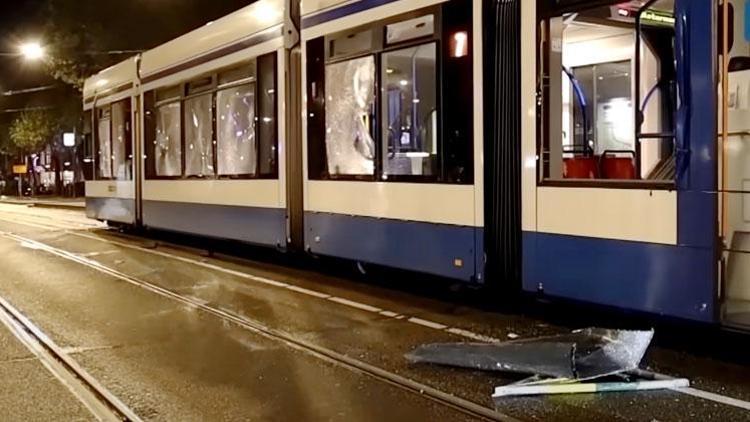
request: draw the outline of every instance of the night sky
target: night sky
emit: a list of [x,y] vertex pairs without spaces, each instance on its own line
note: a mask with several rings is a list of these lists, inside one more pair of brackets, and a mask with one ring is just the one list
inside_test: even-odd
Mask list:
[[[80,22],[100,24],[114,37],[109,49],[143,50],[151,48],[234,11],[252,2],[254,0],[89,0],[61,1],[73,5],[76,18],[80,16]],[[15,52],[19,43],[25,40],[37,39],[43,43],[43,30],[49,2],[54,0],[0,0],[0,52]],[[40,64],[26,63],[18,57],[0,57],[0,91],[15,90],[44,85],[52,82]],[[0,100],[0,108],[5,109],[29,102],[23,95]],[[122,60],[127,56],[113,57],[114,62]]]

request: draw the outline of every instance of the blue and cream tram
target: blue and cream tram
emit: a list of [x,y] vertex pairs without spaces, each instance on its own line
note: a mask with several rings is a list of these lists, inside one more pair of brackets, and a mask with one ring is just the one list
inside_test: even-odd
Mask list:
[[456,0],[262,0],[91,78],[86,84],[85,107],[90,111],[96,179],[88,184],[88,213],[97,219],[287,249],[442,276],[475,284],[520,285],[525,292],[704,322],[750,328],[750,162],[747,154],[750,114],[750,32],[745,28],[750,6],[743,0],[660,0],[638,1],[576,0],[498,1]]

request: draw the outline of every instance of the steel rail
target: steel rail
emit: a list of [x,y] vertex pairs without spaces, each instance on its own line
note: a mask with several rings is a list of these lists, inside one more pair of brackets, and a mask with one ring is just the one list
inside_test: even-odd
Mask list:
[[0,321],[40,360],[42,364],[70,390],[99,421],[117,421],[142,422],[141,418],[86,371],[28,318],[5,299],[0,296]]
[[289,333],[269,327],[258,321],[238,315],[231,311],[219,308],[194,298],[188,297],[149,282],[108,267],[100,263],[81,256],[41,242],[11,233],[1,233],[2,237],[32,246],[37,249],[85,266],[166,298],[202,311],[266,338],[286,345],[316,358],[344,368],[373,378],[473,417],[486,420],[503,421],[517,421],[517,419],[499,412],[496,410],[456,396],[398,374],[301,339]]

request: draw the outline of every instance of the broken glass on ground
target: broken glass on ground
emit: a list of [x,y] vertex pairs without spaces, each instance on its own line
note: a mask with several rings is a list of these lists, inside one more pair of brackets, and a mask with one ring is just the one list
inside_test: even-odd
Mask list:
[[588,380],[621,373],[637,369],[650,344],[654,334],[653,330],[645,331],[636,331],[589,328],[568,334],[490,344],[466,343],[443,343],[423,345],[406,355],[407,359],[414,363],[428,363],[482,370],[528,374],[576,380]]

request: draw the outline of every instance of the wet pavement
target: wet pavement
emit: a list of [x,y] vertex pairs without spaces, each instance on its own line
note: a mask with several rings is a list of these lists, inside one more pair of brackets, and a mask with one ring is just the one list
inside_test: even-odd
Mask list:
[[[490,409],[494,406],[490,398],[493,388],[519,379],[503,375],[407,363],[403,355],[422,343],[525,337],[563,332],[568,329],[548,320],[415,295],[407,291],[383,288],[321,273],[269,263],[215,258],[187,249],[108,231],[76,212],[0,205],[0,233],[13,233],[30,241],[0,235],[0,296],[18,308],[102,384],[145,420],[384,420],[466,420],[477,417],[329,357],[336,355]],[[506,399],[498,407],[499,414],[522,420],[621,420],[625,421],[750,420],[750,414],[743,409],[673,391],[595,394],[558,397]],[[743,400],[750,399],[750,368],[744,365],[657,346],[649,352],[645,365],[660,372],[692,379],[696,388]],[[171,294],[279,334],[274,338],[175,299]],[[56,383],[30,378],[37,400],[45,401],[46,388]],[[60,418],[51,413],[41,420],[77,420],[78,416]],[[158,294],[144,286],[160,287],[170,294]],[[331,353],[328,357],[315,353],[304,345]],[[0,401],[14,393],[0,390]]]

